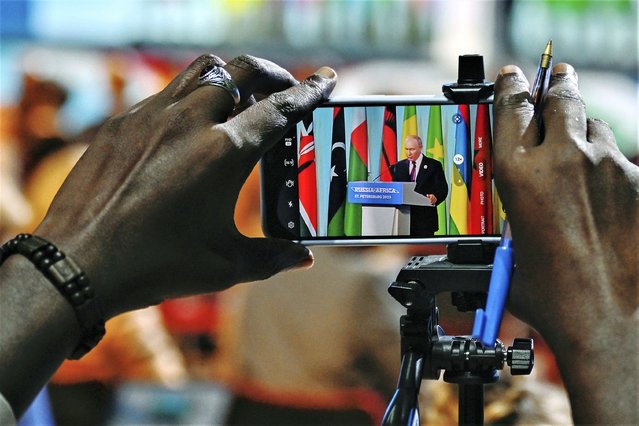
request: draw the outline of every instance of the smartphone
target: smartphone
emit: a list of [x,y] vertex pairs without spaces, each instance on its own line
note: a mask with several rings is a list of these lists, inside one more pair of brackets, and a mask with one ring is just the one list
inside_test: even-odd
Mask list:
[[261,160],[262,225],[266,235],[311,244],[373,245],[386,244],[444,244],[466,240],[498,242],[501,226],[505,216],[492,179],[492,99],[480,104],[456,104],[441,96],[366,96],[350,98],[333,98],[320,106],[294,126]]

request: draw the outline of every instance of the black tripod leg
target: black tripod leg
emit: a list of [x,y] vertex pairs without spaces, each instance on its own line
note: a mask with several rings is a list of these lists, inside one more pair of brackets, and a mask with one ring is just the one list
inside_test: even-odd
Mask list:
[[458,414],[459,412],[458,425],[483,425],[484,421],[484,384],[458,384],[459,408]]
[[383,426],[406,426],[419,425],[419,415],[418,396],[422,379],[422,365],[421,361],[422,355],[419,351],[409,350],[402,356],[401,366],[397,389],[394,394],[384,416],[382,423]]

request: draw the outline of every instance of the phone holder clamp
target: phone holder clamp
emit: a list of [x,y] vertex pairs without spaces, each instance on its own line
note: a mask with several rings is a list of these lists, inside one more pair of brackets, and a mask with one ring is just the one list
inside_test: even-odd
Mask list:
[[494,93],[494,83],[485,80],[484,64],[482,55],[472,54],[468,55],[459,55],[458,70],[458,78],[457,82],[447,83],[442,86],[442,90],[445,97],[458,104],[474,104],[482,102],[489,101]]

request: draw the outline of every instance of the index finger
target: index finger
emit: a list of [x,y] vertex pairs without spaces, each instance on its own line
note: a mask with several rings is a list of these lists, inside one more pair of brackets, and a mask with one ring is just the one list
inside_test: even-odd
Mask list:
[[242,101],[247,101],[252,94],[263,94],[268,95],[272,93],[284,90],[298,83],[296,79],[285,69],[274,63],[265,59],[255,57],[248,55],[242,55],[233,59],[226,64],[225,68],[230,74],[235,82],[240,88]]
[[321,103],[327,100],[336,83],[337,76],[334,70],[328,67],[322,67],[314,74],[303,81],[299,84],[284,91],[272,94],[249,108],[229,121],[218,126],[218,129],[223,129],[236,144],[243,148],[256,148],[260,156],[285,134],[288,129]]
[[494,152],[496,161],[510,157],[514,151],[522,147],[527,148],[537,146],[539,141],[534,114],[534,108],[529,91],[529,83],[519,68],[513,65],[502,67],[495,83],[494,112]]
[[586,141],[587,130],[586,111],[585,104],[579,92],[577,75],[573,67],[569,64],[561,63],[553,67],[549,90],[545,98],[543,112],[547,138],[551,142],[557,144],[575,143],[579,144]]

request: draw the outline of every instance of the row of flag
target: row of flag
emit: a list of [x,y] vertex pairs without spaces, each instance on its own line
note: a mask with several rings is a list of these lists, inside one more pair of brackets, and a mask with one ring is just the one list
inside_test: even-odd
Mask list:
[[[459,105],[453,119],[455,125],[454,154],[452,160],[452,176],[446,176],[451,188],[448,199],[438,205],[439,230],[434,235],[486,235],[498,230],[503,214],[497,193],[493,196],[491,150],[492,142],[489,109],[488,104],[479,104],[476,109],[474,142],[471,148],[470,115],[469,105]],[[329,191],[327,236],[362,236],[362,205],[346,202],[347,181],[368,181],[369,160],[366,109],[362,107],[353,108],[348,168],[346,164],[346,133],[343,107],[333,107],[330,184]],[[308,115],[299,126],[298,180],[301,222],[301,237],[318,236],[318,215],[315,152],[312,115]],[[390,166],[405,158],[404,141],[408,135],[419,135],[416,106],[405,106],[401,139],[401,148],[398,155],[396,106],[387,106],[384,111],[380,159],[380,174],[378,179],[382,181],[392,181]],[[434,105],[429,108],[428,126],[424,154],[445,164],[445,144],[443,139],[441,106]]]

